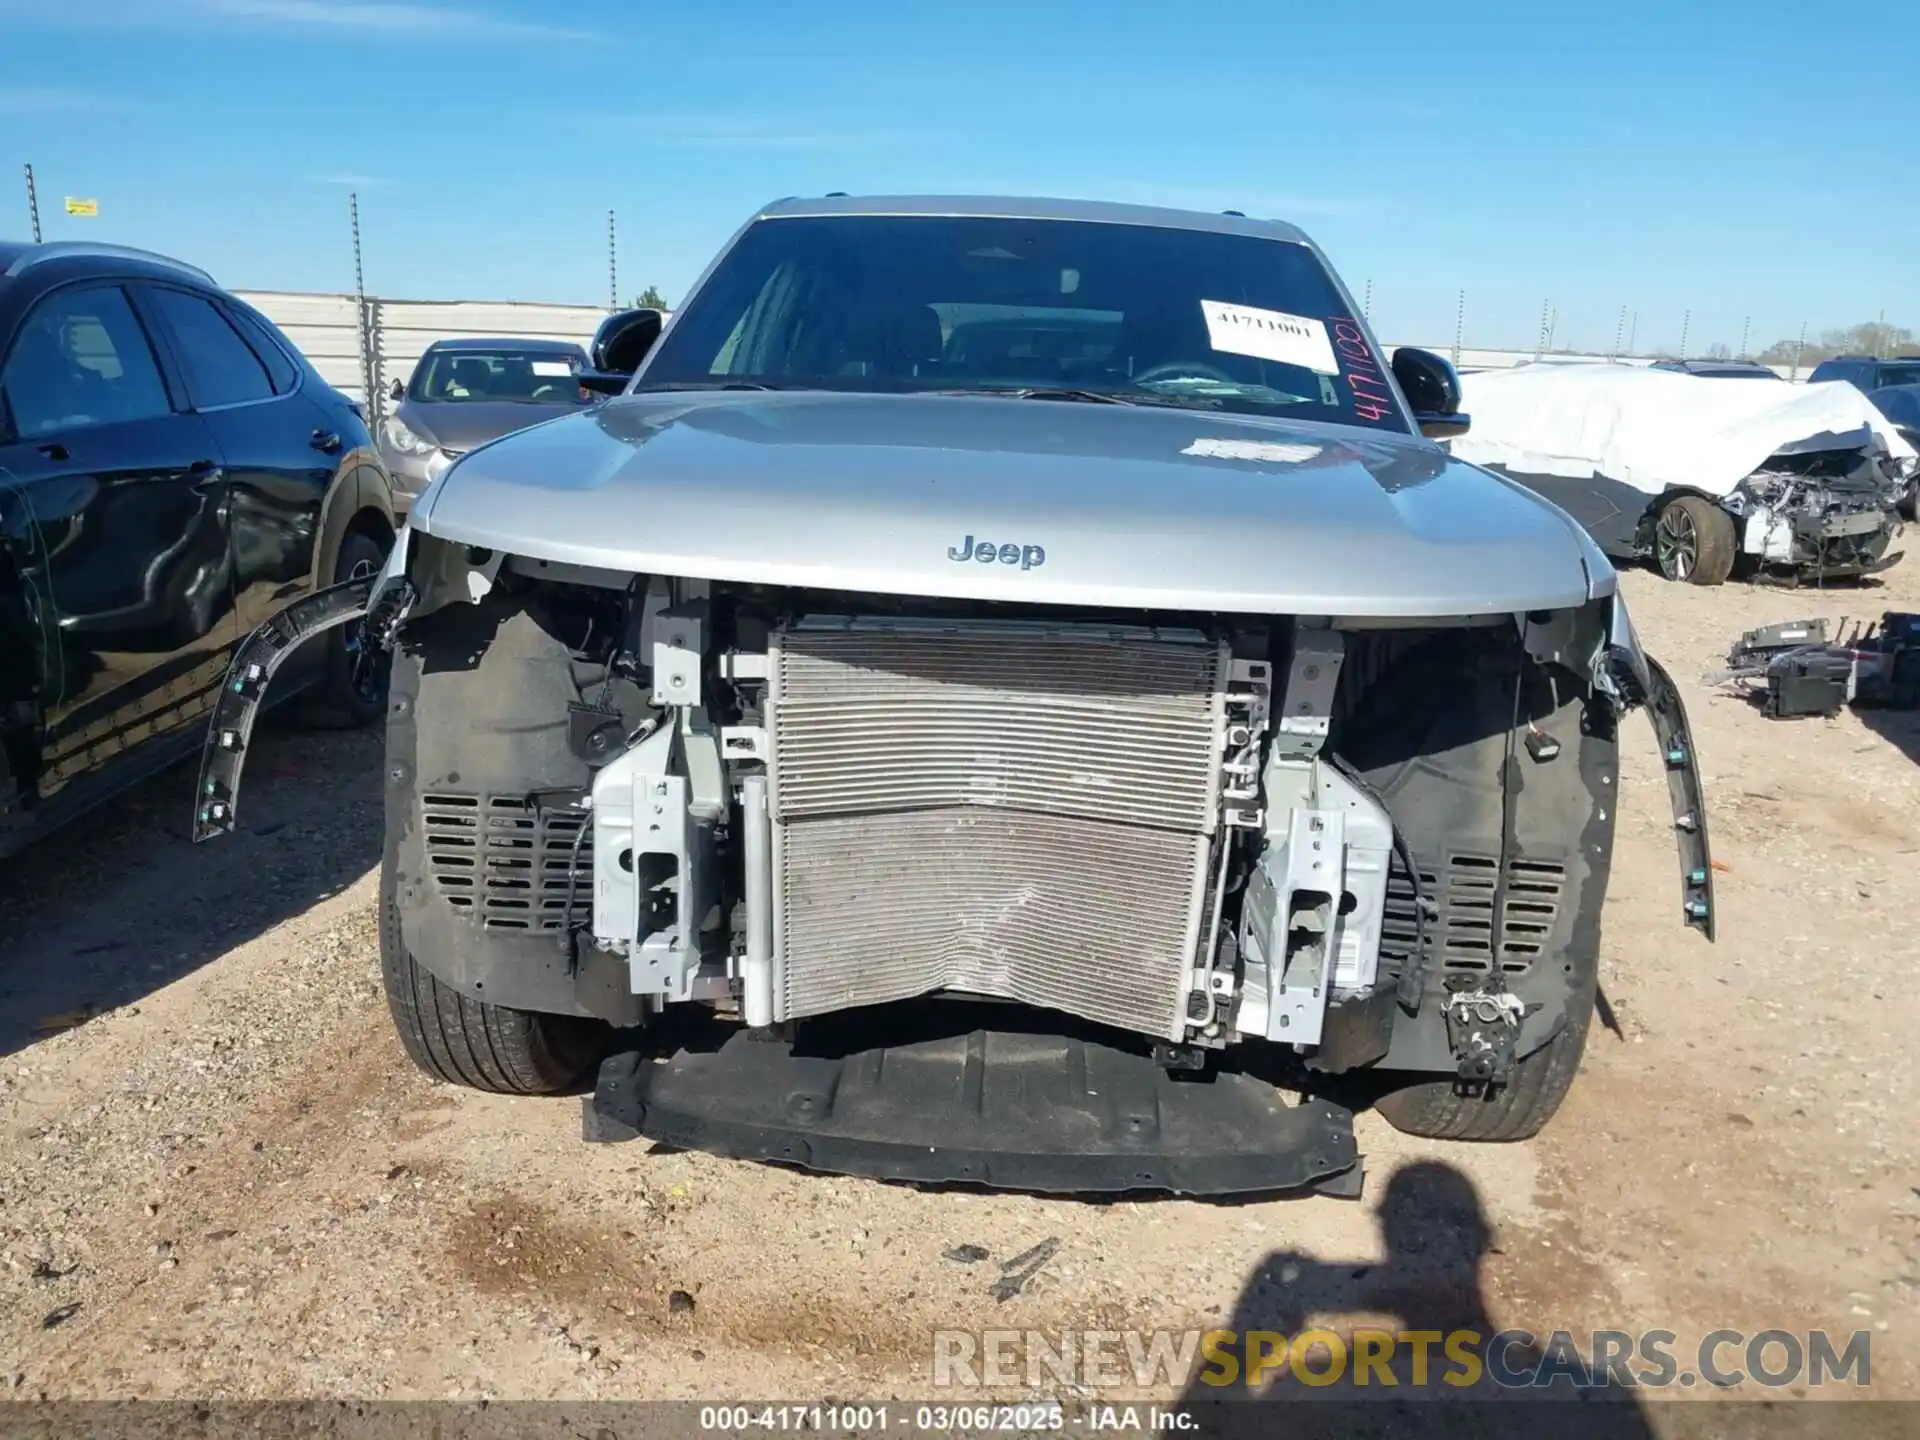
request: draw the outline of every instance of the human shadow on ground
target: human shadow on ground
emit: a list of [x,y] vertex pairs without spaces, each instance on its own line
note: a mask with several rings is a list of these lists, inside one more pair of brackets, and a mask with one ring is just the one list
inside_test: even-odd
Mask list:
[[1920,765],[1920,710],[1883,708],[1863,705],[1856,705],[1853,712],[1867,730],[1898,750],[1911,762]]
[[[1389,1179],[1378,1209],[1385,1261],[1330,1261],[1299,1252],[1275,1252],[1258,1265],[1223,1325],[1235,1338],[1224,1349],[1232,1364],[1201,1365],[1181,1401],[1205,1433],[1247,1437],[1271,1435],[1530,1436],[1552,1433],[1607,1440],[1638,1440],[1655,1434],[1642,1403],[1631,1390],[1575,1385],[1570,1376],[1586,1372],[1585,1361],[1523,1332],[1502,1333],[1490,1314],[1481,1272],[1493,1235],[1471,1180],[1445,1162],[1423,1161],[1402,1166]],[[1374,1317],[1345,1330],[1316,1329],[1316,1318]],[[1366,1383],[1358,1383],[1362,1347],[1373,1351]]]

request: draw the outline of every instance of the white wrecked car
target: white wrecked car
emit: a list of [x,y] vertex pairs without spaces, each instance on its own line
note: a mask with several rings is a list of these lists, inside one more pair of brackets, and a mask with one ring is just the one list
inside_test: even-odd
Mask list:
[[1463,406],[1473,417],[1472,432],[1452,442],[1454,455],[1508,474],[1568,511],[1614,559],[1651,559],[1666,578],[1704,585],[1721,584],[1740,561],[1796,579],[1831,579],[1875,573],[1900,559],[1889,547],[1900,522],[1896,508],[1920,459],[1896,427],[1857,389],[1846,383],[1792,384],[1708,377],[1618,364],[1552,364],[1463,375]]

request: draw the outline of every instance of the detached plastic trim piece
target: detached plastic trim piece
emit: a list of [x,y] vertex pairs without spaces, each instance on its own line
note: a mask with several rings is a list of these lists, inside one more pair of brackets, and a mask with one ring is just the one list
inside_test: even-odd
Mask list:
[[[700,1035],[616,1054],[603,1064],[594,1094],[583,1099],[585,1139],[600,1142],[645,1138],[733,1158],[783,1163],[815,1171],[927,1183],[964,1183],[1044,1193],[1164,1192],[1200,1196],[1309,1190],[1358,1198],[1363,1174],[1348,1111],[1317,1098],[1289,1107],[1273,1084],[1238,1072],[1183,1078],[1164,1070],[1147,1054],[1077,1034],[955,1028],[954,1002],[931,1003],[834,1017],[802,1027],[798,1045],[719,1025]],[[917,1029],[926,1037],[851,1049],[849,1035],[900,1037]]]
[[1716,915],[1708,823],[1696,754],[1683,702],[1669,673],[1650,657],[1646,658],[1652,681],[1646,704],[1662,754],[1674,821],[1674,834],[1680,857],[1686,923],[1713,941],[1716,936]]
[[255,630],[237,650],[210,719],[195,796],[191,834],[194,844],[234,831],[237,799],[251,733],[272,676],[304,641],[365,614],[380,576],[368,575],[319,590],[287,606]]

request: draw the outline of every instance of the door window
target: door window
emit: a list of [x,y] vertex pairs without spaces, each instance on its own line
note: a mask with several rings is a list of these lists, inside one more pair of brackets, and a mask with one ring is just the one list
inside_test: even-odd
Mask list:
[[148,339],[122,289],[105,286],[60,290],[40,302],[26,317],[0,372],[0,394],[20,436],[28,438],[161,416],[172,408]]
[[275,392],[265,367],[224,315],[208,300],[184,291],[151,287],[148,291],[164,325],[175,341],[196,409],[207,409],[271,399]]

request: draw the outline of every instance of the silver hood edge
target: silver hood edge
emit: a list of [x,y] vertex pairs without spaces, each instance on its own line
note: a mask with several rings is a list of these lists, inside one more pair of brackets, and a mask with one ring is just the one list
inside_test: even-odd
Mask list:
[[[1454,459],[1421,437],[1205,412],[963,397],[797,392],[639,394],[496,441],[460,460],[416,502],[413,529],[446,541],[556,564],[737,583],[1044,605],[1419,619],[1574,607],[1614,592],[1614,570],[1573,520],[1516,484]],[[982,541],[1006,562],[974,563]]]

